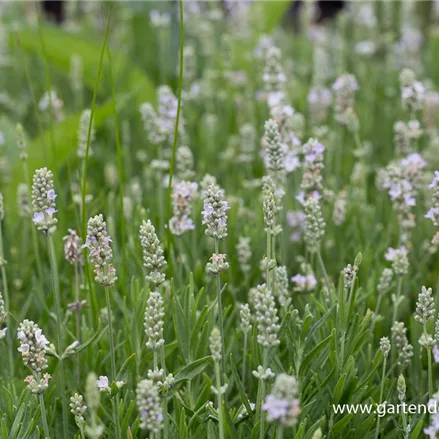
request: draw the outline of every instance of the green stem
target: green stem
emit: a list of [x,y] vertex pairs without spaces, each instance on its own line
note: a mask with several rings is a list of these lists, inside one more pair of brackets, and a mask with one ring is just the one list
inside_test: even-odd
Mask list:
[[[433,396],[433,385],[432,366],[432,361],[431,348],[427,348],[428,364],[428,385],[429,397],[432,398]],[[428,335],[426,326],[424,323],[423,329],[424,335]]]
[[57,336],[58,352],[60,353],[59,364],[59,376],[58,374],[62,401],[62,409],[63,429],[64,437],[68,437],[68,408],[66,395],[64,362],[62,355],[64,352],[64,335],[62,323],[61,301],[60,297],[59,278],[56,257],[55,250],[51,233],[47,232],[47,240],[49,251],[50,264],[51,268],[55,307],[57,330]]
[[[379,403],[381,404],[383,400],[384,389],[385,375],[387,358],[385,355],[383,363],[383,368],[381,381],[380,394]],[[375,435],[375,439],[378,439],[380,426],[380,420],[381,420],[380,416],[378,416],[377,421],[377,423]]]
[[397,312],[399,305],[399,301],[402,289],[402,276],[399,276],[398,280],[396,297],[395,300],[393,309],[392,324],[396,321],[397,316]]
[[[167,214],[166,218],[169,219],[171,212],[171,205],[172,183],[174,171],[177,146],[178,132],[181,107],[181,99],[183,80],[183,62],[184,40],[184,23],[183,4],[183,0],[179,0],[179,13],[180,35],[179,58],[179,69],[178,92],[178,96],[177,111],[175,125],[174,135],[171,158],[169,174],[169,179],[167,193]],[[167,231],[168,248],[170,247],[173,240],[173,236],[168,226]]]
[[433,387],[432,368],[432,359],[431,350],[430,347],[427,351],[428,357],[428,380],[429,396],[432,397],[433,393]]
[[246,371],[247,349],[248,339],[247,332],[245,332],[244,335],[243,357],[242,370],[242,374],[241,374],[243,386],[245,387],[246,379]]
[[323,273],[326,285],[329,293],[331,292],[331,287],[327,273],[323,259],[322,260],[320,249],[317,252],[317,256],[320,267]]
[[41,417],[43,425],[45,439],[50,439],[49,427],[48,426],[47,418],[44,400],[43,394],[39,394],[39,398],[41,413]]
[[107,51],[109,63],[109,72],[112,94],[112,100],[115,129],[115,139],[116,143],[119,178],[119,196],[120,218],[121,243],[122,249],[122,279],[124,286],[126,281],[127,262],[126,245],[126,240],[125,238],[126,234],[124,208],[124,174],[122,156],[122,152],[119,128],[119,124],[116,101],[116,94],[114,85],[112,65],[110,50],[107,45]]
[[[222,297],[220,274],[216,274],[217,292],[218,319],[218,324],[220,332],[221,340],[222,340],[221,347],[221,364],[222,372],[225,373],[225,352],[224,347],[225,343],[224,332],[223,316],[222,303]],[[218,254],[219,252],[219,242],[217,238],[215,238],[215,253]]]
[[[74,302],[75,300],[75,307],[76,329],[76,336],[78,341],[81,342],[82,337],[81,336],[81,317],[80,298],[79,271],[78,262],[75,262],[74,267],[74,279],[75,297]],[[77,355],[77,378],[79,383],[80,375],[80,359]]]
[[[37,268],[38,276],[38,280],[40,285],[39,292],[40,299],[44,304],[44,297],[42,296],[43,290],[43,284],[42,286],[43,278],[43,273],[41,260],[39,246],[38,247],[37,231],[33,224],[31,224],[31,232],[32,236],[33,248],[36,259]],[[31,195],[30,191],[31,185],[29,172],[26,160],[23,160],[23,170],[25,178],[27,189],[27,198],[30,207],[31,205]]]
[[[105,286],[105,295],[107,311],[108,326],[108,330],[110,349],[111,371],[110,383],[116,380],[116,371],[115,352],[114,337],[112,323],[112,319],[111,304],[109,290],[109,286]],[[116,428],[116,438],[121,439],[120,423],[119,418],[118,404],[113,404],[113,411]],[[117,397],[116,402],[120,399]]]
[[13,346],[12,331],[10,327],[11,322],[10,315],[11,312],[10,307],[9,294],[7,278],[6,270],[4,265],[6,262],[4,256],[3,236],[2,231],[2,225],[0,221],[0,256],[1,272],[3,291],[4,300],[7,313],[6,316],[6,325],[8,329],[7,338],[9,346],[8,348],[9,368],[10,375],[11,381],[14,377],[14,371]]
[[89,157],[91,137],[92,126],[95,109],[96,100],[99,83],[103,64],[103,60],[107,43],[112,11],[112,6],[110,9],[106,28],[102,47],[100,56],[99,67],[96,78],[95,86],[94,86],[92,102],[90,111],[91,111],[89,124],[87,137],[86,152],[84,160],[83,169],[82,183],[81,187],[82,193],[81,205],[82,227],[82,235],[86,237],[86,203],[87,179],[87,169]]
[[[260,380],[260,393],[258,390],[258,395],[259,399],[258,404],[260,422],[259,420],[260,426],[259,437],[262,439],[264,438],[265,424],[265,418],[262,412],[262,405],[264,401],[265,397],[265,380]],[[267,349],[263,348],[264,353],[263,354],[263,367],[264,371],[266,370],[267,366],[268,358],[268,354]]]
[[[163,399],[162,406],[164,422],[164,439],[168,439],[169,434],[168,413],[168,400],[167,396],[164,396]],[[161,347],[160,352],[161,365],[164,372],[165,377],[166,377],[167,371],[166,367],[165,354],[164,343]]]
[[215,372],[217,392],[218,409],[219,417],[219,439],[223,439],[225,438],[224,431],[224,415],[222,398],[221,387],[221,377],[220,366],[219,362],[215,362]]

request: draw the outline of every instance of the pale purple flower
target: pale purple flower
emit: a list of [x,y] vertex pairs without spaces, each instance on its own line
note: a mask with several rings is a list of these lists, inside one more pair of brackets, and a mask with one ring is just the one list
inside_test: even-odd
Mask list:
[[109,389],[109,381],[107,376],[100,376],[98,380],[97,379],[96,384],[100,391],[108,391]]
[[408,254],[407,250],[405,246],[401,246],[401,247],[397,249],[390,247],[388,249],[385,255],[385,259],[391,262],[393,262],[397,256],[401,253],[402,253],[406,255]]
[[314,162],[325,150],[325,146],[319,142],[315,141],[315,142],[311,144],[311,149],[306,153],[305,157],[306,161],[310,162]]
[[272,395],[268,395],[263,406],[263,410],[267,411],[268,417],[272,420],[278,420],[286,416],[288,411],[289,404],[287,400],[278,399]]
[[438,188],[439,184],[439,171],[435,170],[437,171],[434,171],[434,177],[432,182],[428,187],[428,188],[433,190]]
[[433,350],[434,359],[435,363],[439,363],[439,349],[438,345],[434,345]]
[[[192,212],[192,201],[196,198],[198,187],[197,183],[185,181],[178,181],[173,187],[172,199],[173,207],[173,216],[169,222],[169,226],[172,233],[176,235],[181,235],[187,231],[194,229],[194,224],[191,218]],[[205,204],[205,208],[209,211],[210,207]],[[205,213],[203,213],[203,217],[205,217]]]
[[25,343],[22,343],[17,350],[24,355],[26,355],[29,351],[29,344]]
[[431,207],[425,216],[425,218],[431,219],[434,223],[435,221],[438,222],[439,220],[439,207]]
[[57,196],[55,190],[53,189],[51,189],[47,191],[47,199],[51,201],[55,200]]
[[296,152],[292,151],[291,151],[286,154],[285,159],[285,169],[287,173],[289,173],[293,172],[297,169],[300,168],[300,164],[301,164]]
[[317,280],[316,280],[314,275],[312,274],[303,275],[301,274],[297,274],[291,278],[291,281],[295,284],[294,289],[297,291],[304,292],[312,290],[317,286]]
[[432,417],[431,424],[429,427],[424,429],[424,433],[430,438],[428,439],[436,439],[439,432],[439,412]]
[[41,329],[37,329],[35,332],[35,339],[38,344],[42,347],[44,347],[49,344],[49,341],[47,339],[43,334]]
[[292,228],[302,228],[304,224],[305,218],[305,214],[301,211],[288,211],[287,213],[287,217],[288,225]]
[[40,224],[44,221],[45,217],[43,212],[35,212],[33,216],[33,220],[34,224]]
[[[306,200],[305,199],[305,192],[302,191],[295,197],[298,202],[299,200],[300,204],[304,205]],[[309,194],[306,198],[306,199],[313,198],[317,200],[320,200],[321,198],[321,194],[317,191],[313,191],[313,192]]]

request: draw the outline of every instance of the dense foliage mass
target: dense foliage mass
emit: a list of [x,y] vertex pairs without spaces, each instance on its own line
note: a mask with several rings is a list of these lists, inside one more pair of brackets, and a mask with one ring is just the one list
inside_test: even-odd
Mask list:
[[0,430],[2,438],[150,438],[233,439],[438,438],[439,282],[437,277],[439,237],[439,38],[439,11],[433,2],[350,2],[333,23],[311,26],[313,1],[303,2],[295,33],[283,19],[289,2],[67,2],[66,21],[58,28],[45,21],[33,4],[0,4],[0,182]]

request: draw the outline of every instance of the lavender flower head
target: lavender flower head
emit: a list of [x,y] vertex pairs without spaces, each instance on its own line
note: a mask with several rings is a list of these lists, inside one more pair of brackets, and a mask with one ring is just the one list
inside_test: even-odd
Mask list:
[[263,405],[263,409],[267,412],[267,418],[268,422],[277,423],[283,427],[289,428],[297,424],[298,418],[301,411],[298,396],[299,395],[298,384],[296,378],[285,374],[279,374],[276,378],[271,394],[268,395]]
[[296,199],[303,204],[305,203],[308,198],[320,199],[323,188],[322,182],[323,178],[321,174],[324,167],[323,160],[324,159],[323,154],[326,149],[324,145],[317,140],[310,138],[307,143],[303,145],[303,150],[304,158],[302,182],[300,187],[301,191]]
[[67,262],[71,264],[75,264],[77,263],[82,264],[83,260],[82,247],[82,241],[80,237],[76,231],[72,229],[68,229],[69,234],[63,237],[64,243],[64,256]]
[[86,242],[83,247],[89,248],[89,258],[91,263],[94,267],[95,276],[95,280],[103,286],[111,286],[117,281],[116,270],[110,262],[112,258],[111,239],[106,230],[106,224],[101,213],[89,219],[87,226],[87,235]]
[[265,52],[265,65],[262,79],[267,93],[268,93],[268,104],[270,108],[275,107],[283,102],[285,91],[284,93],[285,84],[287,79],[281,64],[281,53],[279,48],[272,46]]
[[324,237],[326,224],[324,220],[318,200],[314,198],[309,198],[305,204],[305,241],[308,249],[311,253],[315,253],[319,251],[321,239]]
[[281,211],[281,198],[279,195],[279,191],[276,191],[275,184],[273,180],[270,176],[264,176],[262,182],[263,180],[263,208],[265,229],[264,230],[274,236],[280,233],[282,229],[280,225],[276,225],[276,218],[277,214]]
[[309,112],[314,122],[320,122],[326,119],[328,113],[328,109],[332,101],[332,94],[330,90],[324,87],[320,86],[314,86],[309,91],[307,99],[309,108]]
[[24,364],[34,372],[39,373],[48,367],[46,352],[49,343],[39,327],[32,321],[26,320],[20,323],[17,332],[17,337],[20,342],[20,346],[17,350],[21,353]]
[[196,198],[198,186],[197,183],[185,181],[181,181],[174,184],[172,195],[173,215],[169,222],[169,226],[172,233],[179,236],[196,227],[191,217],[192,213],[192,201]]
[[267,164],[267,168],[276,183],[283,183],[285,175],[285,162],[286,150],[285,145],[281,144],[281,139],[278,125],[273,119],[269,119],[264,126],[265,131],[264,136],[264,140],[266,144]]
[[413,71],[408,69],[404,69],[400,75],[401,93],[402,107],[411,113],[413,113],[422,109],[424,104],[425,98],[425,87],[422,82],[416,80],[416,76]]
[[258,285],[254,297],[254,303],[258,333],[257,338],[258,343],[265,347],[271,347],[278,346],[280,342],[277,335],[280,328],[278,323],[279,319],[272,292],[268,289],[266,284]]
[[148,339],[146,345],[148,349],[157,350],[164,345],[163,331],[164,321],[163,321],[165,313],[164,314],[163,298],[159,292],[154,291],[151,292],[147,302],[147,306],[146,306],[144,323],[145,333]]
[[224,198],[225,197],[224,190],[220,188],[220,186],[216,184],[212,184],[205,190],[205,197],[203,205],[204,209],[202,212],[203,217],[202,224],[206,226],[206,235],[220,240],[227,237],[227,212],[230,208],[227,202]]
[[412,153],[395,163],[388,165],[385,172],[383,187],[387,189],[401,226],[401,238],[403,243],[408,242],[410,230],[414,228],[415,224],[415,217],[411,210],[416,204],[416,198],[419,192],[419,188],[422,177],[423,171],[427,164],[418,153]]
[[397,249],[390,247],[387,251],[384,258],[392,263],[392,269],[394,273],[398,276],[403,276],[407,274],[409,266],[408,257],[408,252],[406,247],[402,246]]
[[141,421],[140,424],[140,428],[148,431],[152,433],[159,433],[163,426],[163,414],[161,409],[158,388],[152,380],[144,379],[137,384],[136,395],[136,401],[140,414]]
[[37,229],[47,233],[52,231],[56,228],[57,220],[53,215],[57,212],[55,208],[56,207],[55,200],[57,196],[54,188],[53,175],[51,171],[46,168],[36,169],[33,179],[32,193],[33,221],[37,228]]
[[146,221],[143,221],[140,227],[140,238],[143,254],[144,265],[148,272],[146,279],[157,287],[159,285],[165,281],[165,274],[160,271],[165,267],[167,263],[163,255],[163,251],[153,225],[150,220]]
[[335,104],[336,120],[342,123],[346,123],[345,117],[346,111],[353,108],[354,104],[355,94],[359,88],[358,83],[354,75],[350,74],[343,74],[337,78],[335,82],[332,87],[335,95]]
[[[435,227],[439,227],[439,171],[436,170],[434,173],[434,177],[432,183],[427,187],[433,191],[432,202],[432,206],[424,217],[430,219]],[[439,242],[439,232],[437,232],[433,239],[433,243]]]
[[294,285],[294,291],[306,293],[307,292],[313,291],[316,287],[317,285],[317,281],[314,275],[315,274],[309,273],[304,275],[299,273],[292,277],[291,280]]

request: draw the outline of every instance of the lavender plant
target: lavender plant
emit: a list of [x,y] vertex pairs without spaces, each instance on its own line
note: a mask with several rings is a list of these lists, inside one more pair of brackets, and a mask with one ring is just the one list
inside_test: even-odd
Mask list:
[[[65,2],[63,26],[49,26],[43,8],[31,9],[23,2],[7,2],[0,7],[0,186],[0,354],[5,361],[0,370],[0,436],[10,439],[28,438],[277,439],[437,438],[439,431],[438,413],[423,413],[423,405],[438,406],[439,321],[436,306],[439,215],[438,98],[436,31],[438,12],[432,2],[347,2],[332,26],[319,12],[328,6],[323,2],[304,2],[295,16],[294,39],[286,22],[288,2],[151,2],[147,4]],[[403,411],[403,406],[416,405],[415,413]]]

